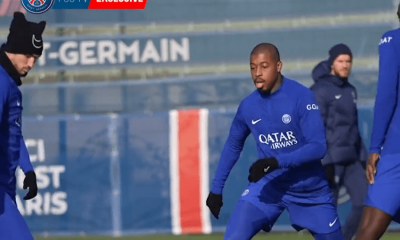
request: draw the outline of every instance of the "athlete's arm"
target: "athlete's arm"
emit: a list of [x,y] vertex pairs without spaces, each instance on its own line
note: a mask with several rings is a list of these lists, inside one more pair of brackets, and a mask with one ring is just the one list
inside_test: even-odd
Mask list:
[[242,105],[240,105],[232,123],[229,134],[228,138],[224,146],[213,182],[211,192],[217,194],[222,194],[223,188],[230,172],[233,167],[239,158],[244,145],[246,139],[250,133],[250,130],[247,125],[242,115]]
[[30,171],[33,171],[33,167],[31,162],[30,159],[28,151],[23,137],[21,137],[20,144],[20,152],[19,165],[25,174]]
[[296,106],[298,114],[296,117],[299,122],[300,128],[306,144],[293,152],[282,154],[277,157],[280,167],[285,168],[290,168],[297,167],[303,164],[315,161],[320,161],[325,155],[327,151],[327,148],[325,136],[325,128],[321,117],[321,113],[318,107],[314,94],[309,90],[306,94],[299,99]]
[[397,95],[399,68],[397,59],[398,57],[394,46],[396,39],[389,33],[383,35],[379,48],[379,76],[374,111],[374,120],[371,138],[370,153],[375,153],[380,154],[390,122],[392,118],[396,105],[397,99]]

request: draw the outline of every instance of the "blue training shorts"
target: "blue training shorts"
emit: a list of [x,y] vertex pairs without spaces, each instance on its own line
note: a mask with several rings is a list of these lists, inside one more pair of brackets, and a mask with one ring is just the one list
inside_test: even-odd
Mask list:
[[241,238],[246,239],[251,236],[262,230],[269,232],[279,217],[285,209],[288,211],[293,228],[298,231],[306,229],[315,234],[326,234],[334,232],[342,228],[341,227],[333,194],[330,190],[324,191],[324,196],[319,196],[318,200],[313,203],[306,199],[297,199],[291,195],[271,184],[265,184],[266,179],[262,179],[256,183],[250,183],[244,191],[233,212],[229,221],[226,232],[226,239],[232,239],[229,237],[237,234],[241,234]]
[[394,218],[393,220],[400,223],[400,158],[400,154],[391,154],[382,156],[378,162],[377,167],[376,176],[375,174],[374,184],[370,184],[368,189],[368,193],[364,204],[378,209],[390,215]]
[[15,240],[32,240],[34,239],[24,219],[20,213],[15,203],[15,199],[13,198],[7,193],[0,188],[0,239]]

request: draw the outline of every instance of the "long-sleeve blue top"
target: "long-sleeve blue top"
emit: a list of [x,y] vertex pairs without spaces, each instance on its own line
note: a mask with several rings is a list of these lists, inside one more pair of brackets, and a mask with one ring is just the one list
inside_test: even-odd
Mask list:
[[374,116],[372,133],[369,153],[388,154],[400,153],[400,149],[398,145],[398,140],[400,136],[400,122],[399,99],[399,60],[400,38],[400,29],[396,29],[384,33],[379,44],[379,74],[376,99],[374,109]]
[[247,137],[251,134],[255,138],[259,158],[274,157],[278,160],[280,168],[265,176],[270,180],[277,178],[284,188],[294,192],[307,192],[327,186],[321,162],[327,151],[325,135],[325,129],[315,97],[311,90],[291,79],[283,78],[282,85],[274,92],[270,94],[263,94],[257,90],[253,92],[241,102],[232,123],[227,140],[223,149],[214,179],[212,189],[213,193],[221,194],[231,170],[239,158]]

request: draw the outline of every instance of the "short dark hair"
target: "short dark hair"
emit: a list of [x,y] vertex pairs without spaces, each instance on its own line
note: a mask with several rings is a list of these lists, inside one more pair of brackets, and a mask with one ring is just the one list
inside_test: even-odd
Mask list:
[[257,45],[256,45],[251,52],[250,56],[251,55],[255,55],[264,53],[269,52],[272,56],[276,58],[277,62],[280,61],[280,54],[278,49],[274,44],[270,43],[261,43]]

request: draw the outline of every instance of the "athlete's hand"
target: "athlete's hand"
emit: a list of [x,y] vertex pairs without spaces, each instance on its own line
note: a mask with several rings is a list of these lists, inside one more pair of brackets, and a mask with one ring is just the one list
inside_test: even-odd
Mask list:
[[215,193],[210,192],[208,197],[206,201],[206,204],[209,208],[211,212],[216,219],[219,219],[219,216],[220,210],[223,205],[222,199],[222,195],[218,194],[213,194]]
[[29,192],[25,195],[24,200],[28,200],[34,198],[37,194],[38,191],[36,179],[36,175],[34,171],[30,171],[25,174],[26,175],[24,180],[23,183],[23,189],[25,189],[29,188]]
[[276,158],[272,157],[270,158],[266,158],[260,159],[253,163],[249,170],[249,174],[248,178],[249,182],[256,182],[260,180],[266,174],[271,172],[279,167],[279,164]]
[[374,178],[376,171],[377,164],[379,160],[380,156],[380,155],[376,153],[372,153],[369,155],[368,162],[366,168],[366,177],[369,184],[373,184],[374,182]]

